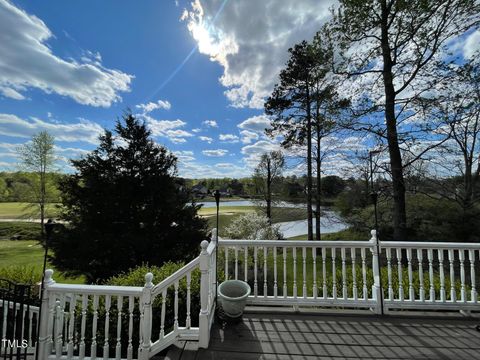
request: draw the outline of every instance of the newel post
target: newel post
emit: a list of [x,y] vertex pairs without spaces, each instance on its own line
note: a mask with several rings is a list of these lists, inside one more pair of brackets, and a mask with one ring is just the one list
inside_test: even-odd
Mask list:
[[141,297],[142,305],[142,314],[143,318],[142,327],[142,344],[140,348],[139,360],[149,360],[149,353],[152,342],[151,341],[152,319],[152,294],[153,282],[152,284],[153,276],[152,272],[145,275],[145,285],[142,292],[142,299]]
[[208,306],[209,298],[209,288],[211,284],[209,284],[209,267],[210,263],[207,248],[209,244],[207,240],[201,241],[201,246],[200,261],[199,265],[201,274],[200,291],[200,297],[201,307],[199,317],[199,348],[207,348],[209,343],[210,334],[209,323],[209,310]]
[[47,345],[52,335],[51,330],[51,325],[48,323],[54,320],[50,318],[50,307],[51,303],[49,300],[49,293],[48,288],[56,282],[52,278],[54,270],[50,269],[45,270],[41,303],[40,315],[39,324],[39,332],[37,348],[38,360],[44,360],[48,358],[48,347]]
[[376,304],[375,309],[376,314],[383,314],[383,301],[381,279],[381,272],[379,258],[379,244],[376,230],[371,230],[371,240],[370,238],[372,257],[372,268],[374,280],[374,284],[372,286],[372,297]]

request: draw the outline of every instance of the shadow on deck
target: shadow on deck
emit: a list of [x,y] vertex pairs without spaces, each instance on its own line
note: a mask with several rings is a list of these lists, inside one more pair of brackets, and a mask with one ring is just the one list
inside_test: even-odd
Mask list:
[[480,333],[474,329],[479,320],[454,318],[396,317],[391,316],[381,317],[370,315],[356,315],[256,313],[244,314],[243,322],[236,324],[222,324],[216,323],[212,329],[209,349],[196,349],[196,343],[183,342],[169,352],[167,359],[193,360],[212,359],[329,359],[333,358],[356,359],[480,359]]

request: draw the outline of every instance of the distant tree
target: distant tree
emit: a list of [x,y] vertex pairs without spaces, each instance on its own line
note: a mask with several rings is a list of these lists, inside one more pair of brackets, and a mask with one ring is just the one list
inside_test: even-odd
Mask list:
[[415,140],[419,135],[427,133],[431,135],[434,128],[430,122],[408,121],[416,115],[412,108],[412,104],[419,96],[428,92],[435,83],[431,76],[435,71],[436,65],[448,56],[447,46],[450,40],[477,26],[480,18],[480,4],[474,0],[446,0],[412,1],[370,0],[363,1],[351,0],[341,0],[330,27],[332,41],[338,44],[335,62],[337,73],[345,76],[348,81],[346,91],[354,96],[356,121],[352,124],[352,128],[372,133],[381,138],[388,144],[393,193],[393,216],[394,240],[406,240],[407,230],[404,169],[436,145],[425,146],[406,162],[401,153],[409,150],[404,145]]
[[197,255],[199,243],[206,237],[206,221],[197,215],[199,207],[193,203],[191,195],[175,181],[177,158],[165,148],[156,144],[150,137],[151,132],[131,114],[126,114],[122,119],[117,121],[114,134],[108,130],[101,136],[98,148],[79,160],[71,160],[76,172],[61,181],[63,210],[61,218],[69,224],[52,239],[52,263],[59,269],[69,273],[85,275],[89,282],[98,282],[141,264],[160,265],[167,261],[189,260]]
[[55,158],[54,143],[54,137],[46,131],[42,131],[32,137],[31,141],[19,147],[18,151],[21,161],[21,166],[27,171],[33,172],[33,180],[30,182],[33,195],[33,200],[38,207],[40,215],[41,232],[44,236],[44,228],[45,212],[46,206],[49,201],[49,193],[52,191],[50,182],[51,178],[50,174],[54,171]]
[[285,160],[281,151],[271,151],[273,152],[266,153],[262,155],[258,164],[254,171],[254,181],[259,192],[262,196],[262,200],[264,200],[266,208],[266,216],[271,224],[272,195],[274,183],[279,180],[285,165]]

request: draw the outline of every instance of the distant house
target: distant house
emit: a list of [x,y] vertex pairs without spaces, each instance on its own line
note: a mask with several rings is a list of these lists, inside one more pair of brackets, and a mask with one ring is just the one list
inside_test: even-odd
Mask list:
[[199,184],[194,185],[191,190],[194,195],[199,197],[203,197],[207,195],[208,194],[208,190],[203,184],[199,183]]

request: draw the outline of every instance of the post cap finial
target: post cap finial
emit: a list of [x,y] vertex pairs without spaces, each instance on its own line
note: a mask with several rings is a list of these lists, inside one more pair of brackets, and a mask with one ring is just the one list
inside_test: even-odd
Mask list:
[[153,281],[153,274],[150,272],[148,272],[145,276],[145,287],[149,288],[153,286],[152,279]]
[[377,230],[373,229],[372,231],[371,229],[371,233],[372,239],[376,239],[377,237]]
[[51,269],[46,269],[45,271],[44,278],[44,282],[47,284],[53,282],[53,275],[54,271]]
[[200,245],[201,245],[201,247],[202,251],[206,251],[207,248],[209,243],[207,240],[203,240]]

